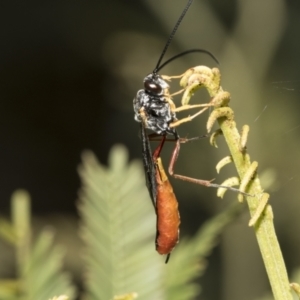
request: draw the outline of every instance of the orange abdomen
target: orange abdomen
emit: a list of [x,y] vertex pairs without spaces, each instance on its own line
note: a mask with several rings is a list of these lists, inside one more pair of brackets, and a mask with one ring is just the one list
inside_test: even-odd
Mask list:
[[177,244],[179,239],[179,232],[180,218],[178,210],[178,203],[176,197],[174,193],[171,185],[164,171],[160,158],[158,158],[156,163],[157,163],[156,173],[157,189],[156,209],[157,217],[157,225],[156,248],[157,252],[161,254],[169,254]]

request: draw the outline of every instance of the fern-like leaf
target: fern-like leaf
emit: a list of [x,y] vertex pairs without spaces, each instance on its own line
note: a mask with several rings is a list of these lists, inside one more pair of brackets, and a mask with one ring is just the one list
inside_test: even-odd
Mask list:
[[53,246],[53,231],[49,229],[43,230],[34,246],[31,246],[30,201],[29,195],[26,191],[20,190],[14,193],[12,197],[12,224],[7,221],[1,221],[0,225],[5,225],[2,231],[2,236],[11,240],[16,248],[17,268],[18,278],[14,280],[0,280],[0,299],[7,300],[46,300],[56,295],[60,295],[64,294],[68,295],[70,300],[74,299],[75,295],[75,289],[72,285],[68,275],[62,271],[62,261],[64,252],[59,246]]
[[164,266],[163,259],[154,251],[155,221],[155,213],[145,187],[145,178],[140,163],[134,162],[127,164],[127,153],[124,147],[118,146],[111,151],[108,168],[99,164],[92,153],[86,152],[83,157],[83,163],[79,171],[83,185],[80,194],[79,210],[82,217],[81,234],[86,246],[84,258],[86,264],[85,285],[85,299],[92,300],[112,299],[116,295],[131,293],[137,293],[139,298],[144,300],[163,299],[162,275]]
[[65,252],[61,247],[53,245],[54,232],[49,228],[43,230],[33,248],[28,263],[24,269],[24,276],[23,280],[24,282],[26,299],[42,300],[51,298],[54,295],[67,295],[70,300],[74,299],[76,294],[75,289],[72,285],[69,277],[66,273],[61,271],[63,259]]

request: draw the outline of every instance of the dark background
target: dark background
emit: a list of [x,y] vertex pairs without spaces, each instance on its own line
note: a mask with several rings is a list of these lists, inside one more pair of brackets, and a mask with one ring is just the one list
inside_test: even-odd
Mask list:
[[[105,163],[110,147],[118,142],[128,146],[131,158],[141,158],[141,145],[138,135],[138,124],[133,121],[132,101],[144,78],[154,67],[170,32],[186,1],[180,0],[116,1],[47,1],[5,1],[0,4],[0,206],[2,213],[8,213],[10,196],[15,189],[24,188],[31,193],[33,214],[38,217],[64,213],[75,216],[77,194],[80,184],[76,170],[82,150],[89,149],[95,152],[101,162]],[[232,94],[231,105],[235,111],[238,128],[247,123],[251,128],[248,146],[251,157],[259,162],[259,171],[271,192],[271,200],[274,208],[276,225],[290,272],[300,263],[298,238],[292,234],[299,226],[299,137],[300,133],[299,106],[300,77],[299,72],[299,54],[300,2],[296,0],[243,0],[213,1],[195,0],[177,33],[165,58],[191,48],[203,48],[211,51],[218,57],[223,78],[222,86]],[[252,230],[246,227],[249,217],[246,212],[244,217],[225,233],[217,257],[223,261],[221,273],[225,279],[222,299],[251,299],[264,293],[268,287],[262,265],[250,271],[254,263],[261,264]],[[205,219],[214,214],[237,197],[227,196],[223,202],[215,198],[215,191],[176,181],[172,181],[181,205],[183,231],[191,235]],[[235,174],[229,166],[220,176],[215,173],[214,165],[228,153],[221,140],[219,149],[210,148],[207,138],[184,146],[176,170],[180,173],[204,179],[216,178],[216,183]],[[163,69],[162,73],[170,75],[180,74],[190,67],[203,64],[212,67],[217,66],[210,58],[201,54],[193,54],[182,58]],[[205,134],[205,123],[208,113],[178,129],[182,136],[197,136]],[[240,291],[233,290],[238,274],[246,270],[251,273],[251,288],[247,279],[239,283]],[[163,159],[168,160],[172,145],[167,145]],[[203,103],[209,100],[205,93],[199,93]],[[235,250],[231,250],[233,238],[236,244]],[[232,265],[232,257],[241,264]],[[174,81],[173,91],[180,89]],[[251,252],[251,258],[240,255]],[[225,276],[230,268],[231,276]]]

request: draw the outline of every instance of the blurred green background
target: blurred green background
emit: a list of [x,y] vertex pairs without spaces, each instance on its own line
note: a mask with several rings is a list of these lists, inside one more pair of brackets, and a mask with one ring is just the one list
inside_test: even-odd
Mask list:
[[[138,136],[138,124],[133,120],[132,101],[145,76],[152,71],[170,32],[186,2],[182,0],[112,1],[7,1],[1,4],[0,19],[1,44],[0,57],[0,202],[2,214],[9,213],[9,197],[16,188],[25,188],[31,193],[36,230],[43,224],[53,224],[58,228],[60,240],[72,251],[79,243],[75,233],[77,216],[75,203],[80,183],[76,170],[83,149],[91,149],[104,164],[107,160],[109,149],[116,143],[123,143],[128,147],[131,158],[141,158],[141,143]],[[289,272],[293,272],[300,263],[300,237],[297,233],[300,227],[299,170],[299,149],[300,121],[298,116],[300,80],[299,71],[299,54],[300,2],[296,0],[240,0],[214,1],[195,0],[178,31],[164,59],[190,48],[203,48],[209,50],[219,59],[223,88],[231,93],[231,103],[239,129],[244,123],[250,126],[248,149],[251,157],[259,162],[259,172],[266,182],[273,178],[273,184],[269,187],[278,235]],[[247,227],[249,216],[246,210],[240,219],[229,227],[221,238],[220,243],[210,258],[208,270],[203,280],[203,292],[208,298],[217,283],[223,299],[254,299],[264,294],[269,287],[252,229]],[[187,183],[172,180],[182,215],[182,236],[192,235],[205,220],[219,212],[229,203],[236,200],[236,195],[228,193],[222,201],[215,196],[215,191]],[[226,167],[218,176],[214,169],[217,162],[229,153],[223,141],[219,140],[219,149],[210,147],[207,138],[183,146],[176,168],[178,173],[205,179],[216,178],[217,184],[235,173],[233,167]],[[175,75],[180,74],[190,67],[200,65],[217,66],[210,58],[201,54],[193,54],[177,60],[163,69],[162,74]],[[180,136],[203,136],[208,113],[189,124],[185,124],[178,129]],[[73,270],[79,282],[81,268],[75,254],[68,255],[67,268]],[[8,258],[0,268],[3,277],[13,274],[12,254],[8,253]],[[192,103],[208,102],[208,94],[199,92]],[[166,165],[173,147],[168,144],[163,155]],[[180,88],[174,80],[171,90],[176,91]],[[3,243],[1,253],[10,249]]]

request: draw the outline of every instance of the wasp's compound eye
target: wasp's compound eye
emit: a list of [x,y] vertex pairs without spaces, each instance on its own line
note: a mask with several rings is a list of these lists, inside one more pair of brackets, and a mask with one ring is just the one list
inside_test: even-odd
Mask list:
[[161,94],[162,92],[162,88],[161,86],[157,84],[152,81],[146,81],[145,80],[144,85],[145,90],[153,94]]

